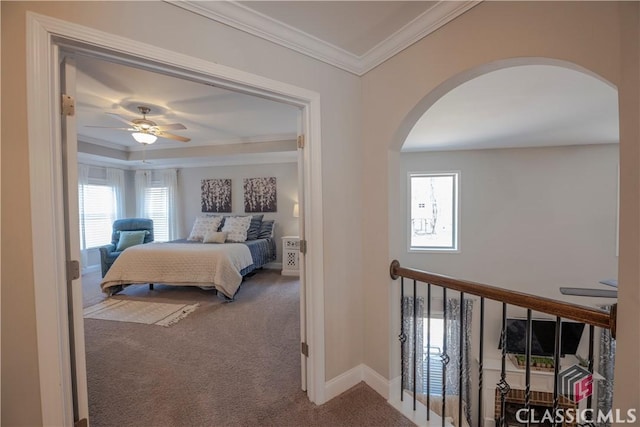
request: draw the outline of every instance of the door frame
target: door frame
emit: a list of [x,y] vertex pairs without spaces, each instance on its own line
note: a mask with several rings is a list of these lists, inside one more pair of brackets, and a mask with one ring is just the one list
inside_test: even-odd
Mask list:
[[105,32],[32,12],[27,12],[27,99],[33,265],[39,371],[42,417],[43,425],[73,425],[73,399],[71,377],[68,306],[66,291],[65,227],[60,102],[59,98],[60,80],[57,51],[61,46],[67,51],[84,53],[182,77],[209,82],[228,88],[298,106],[302,109],[305,147],[302,151],[304,174],[304,204],[301,208],[308,247],[303,270],[306,286],[305,319],[301,319],[309,347],[307,383],[307,396],[311,402],[322,404],[325,400],[323,229],[320,95],[313,91]]

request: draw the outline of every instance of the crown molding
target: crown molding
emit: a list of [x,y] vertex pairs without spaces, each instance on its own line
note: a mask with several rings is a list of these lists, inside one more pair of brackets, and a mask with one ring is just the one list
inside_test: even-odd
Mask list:
[[272,42],[357,75],[361,76],[386,60],[432,32],[436,30],[481,2],[483,0],[469,1],[440,1],[363,55],[359,56],[234,1],[217,1],[203,2],[188,0],[163,0],[168,3]]
[[395,55],[431,33],[435,31],[480,3],[483,0],[469,1],[448,1],[440,1],[408,23],[389,37],[371,49],[359,58],[360,62],[361,75],[366,73]]

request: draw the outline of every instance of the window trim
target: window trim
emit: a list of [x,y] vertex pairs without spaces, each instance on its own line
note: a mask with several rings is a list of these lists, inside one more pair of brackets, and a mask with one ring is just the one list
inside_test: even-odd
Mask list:
[[[406,223],[405,227],[407,239],[407,251],[410,253],[461,253],[460,244],[460,188],[461,172],[458,170],[448,170],[446,171],[419,171],[407,173],[407,194],[405,207],[407,210],[405,217]],[[412,205],[412,178],[423,176],[454,176],[454,195],[453,199],[454,203],[453,210],[453,247],[446,247],[412,246],[411,240],[412,236],[412,230],[411,226],[412,220],[411,215]]]

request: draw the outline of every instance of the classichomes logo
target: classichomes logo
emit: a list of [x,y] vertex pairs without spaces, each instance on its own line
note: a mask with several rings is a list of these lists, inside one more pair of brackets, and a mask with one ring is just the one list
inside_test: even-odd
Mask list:
[[569,399],[577,403],[593,394],[593,376],[589,371],[578,365],[574,365],[569,368],[559,373],[557,380],[560,393]]

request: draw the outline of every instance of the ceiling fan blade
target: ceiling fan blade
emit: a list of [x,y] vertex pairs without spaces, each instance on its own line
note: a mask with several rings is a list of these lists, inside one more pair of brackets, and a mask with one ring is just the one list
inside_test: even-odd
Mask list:
[[131,126],[135,126],[135,124],[131,121],[130,120],[123,117],[118,114],[114,113],[106,113],[114,118],[119,120]]
[[157,125],[156,128],[161,131],[170,130],[183,130],[187,129],[185,126],[179,123],[174,123],[176,124],[171,124]]
[[172,139],[183,142],[188,142],[192,139],[165,132],[161,132],[157,134],[157,136],[165,138]]
[[586,288],[579,288],[563,287],[559,287],[560,291],[562,295],[582,296],[589,297],[612,298],[617,298],[618,294],[617,290],[606,290]]

